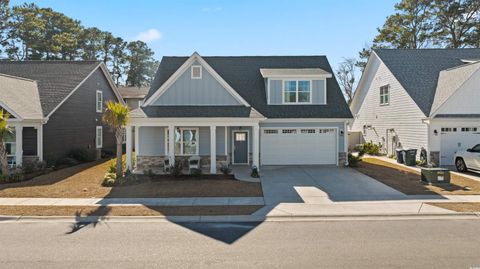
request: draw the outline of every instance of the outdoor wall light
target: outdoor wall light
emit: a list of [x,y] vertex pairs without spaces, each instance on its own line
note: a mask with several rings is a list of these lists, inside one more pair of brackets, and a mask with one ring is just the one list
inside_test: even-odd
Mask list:
[[434,133],[436,135],[438,135],[438,132],[435,128]]
[[340,130],[340,136],[343,136],[344,134],[344,130]]

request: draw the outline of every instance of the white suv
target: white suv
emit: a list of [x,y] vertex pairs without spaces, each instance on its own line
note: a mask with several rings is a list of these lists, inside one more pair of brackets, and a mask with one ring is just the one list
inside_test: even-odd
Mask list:
[[473,147],[464,151],[460,151],[456,153],[454,158],[455,162],[456,169],[460,172],[464,172],[468,170],[474,171],[476,172],[480,172],[480,144],[478,144]]

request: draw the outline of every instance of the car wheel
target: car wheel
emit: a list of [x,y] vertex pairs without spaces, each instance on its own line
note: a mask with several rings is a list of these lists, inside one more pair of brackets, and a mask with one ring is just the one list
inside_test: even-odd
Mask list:
[[461,158],[457,158],[455,162],[456,167],[457,171],[462,172],[466,172],[467,170],[466,164],[465,163],[463,159]]

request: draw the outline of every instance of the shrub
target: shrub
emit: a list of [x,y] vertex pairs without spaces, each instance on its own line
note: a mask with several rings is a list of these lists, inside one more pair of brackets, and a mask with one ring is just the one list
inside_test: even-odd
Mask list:
[[22,168],[22,172],[25,174],[29,174],[35,172],[43,172],[46,168],[46,162],[42,161],[34,160],[36,161],[28,161],[23,163]]
[[350,153],[348,155],[348,162],[350,167],[357,167],[359,162],[361,162],[361,156],[357,156],[353,155]]
[[79,163],[76,159],[68,157],[66,157],[61,159],[60,159],[56,161],[56,166],[62,165],[66,165],[70,166],[75,165]]
[[115,185],[116,183],[117,178],[115,173],[111,173],[107,172],[104,176],[104,179],[102,183],[102,186],[107,187],[111,187]]
[[96,157],[95,155],[95,151],[91,150],[87,150],[82,148],[77,148],[79,149],[74,149],[70,151],[67,155],[67,157],[69,157],[81,162],[85,162],[94,161]]
[[178,161],[174,163],[176,164],[170,166],[169,173],[171,175],[174,177],[180,177],[182,175],[182,171],[183,167],[181,163],[181,162]]
[[202,171],[201,169],[193,168],[195,169],[191,169],[191,175],[195,177],[200,177],[202,175]]
[[380,153],[381,146],[378,144],[376,144],[371,141],[370,142],[364,143],[359,149],[359,156],[363,156],[365,153],[371,155],[379,155]]
[[19,182],[23,180],[24,178],[24,176],[22,170],[18,167],[15,168],[10,171],[10,173],[8,177],[7,177],[1,174],[0,175],[0,183],[6,183]]
[[232,172],[228,165],[224,164],[223,163],[220,169],[220,170],[224,175],[228,175]]

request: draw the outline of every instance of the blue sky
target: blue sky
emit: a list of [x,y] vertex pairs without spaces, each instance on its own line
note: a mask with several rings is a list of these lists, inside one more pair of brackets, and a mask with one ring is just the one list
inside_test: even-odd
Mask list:
[[[50,7],[80,21],[86,26],[95,26],[128,40],[136,39],[142,37],[155,52],[155,58],[159,59],[164,55],[191,55],[193,51],[197,51],[202,55],[327,55],[333,68],[345,57],[356,57],[359,50],[376,36],[376,28],[382,25],[386,17],[394,12],[394,5],[398,0],[320,0],[316,1],[258,0],[227,1],[209,0],[204,1],[184,0],[169,1],[139,0],[83,0],[79,1],[41,0],[33,2],[42,7]],[[20,4],[26,1],[11,0],[12,5]]]

